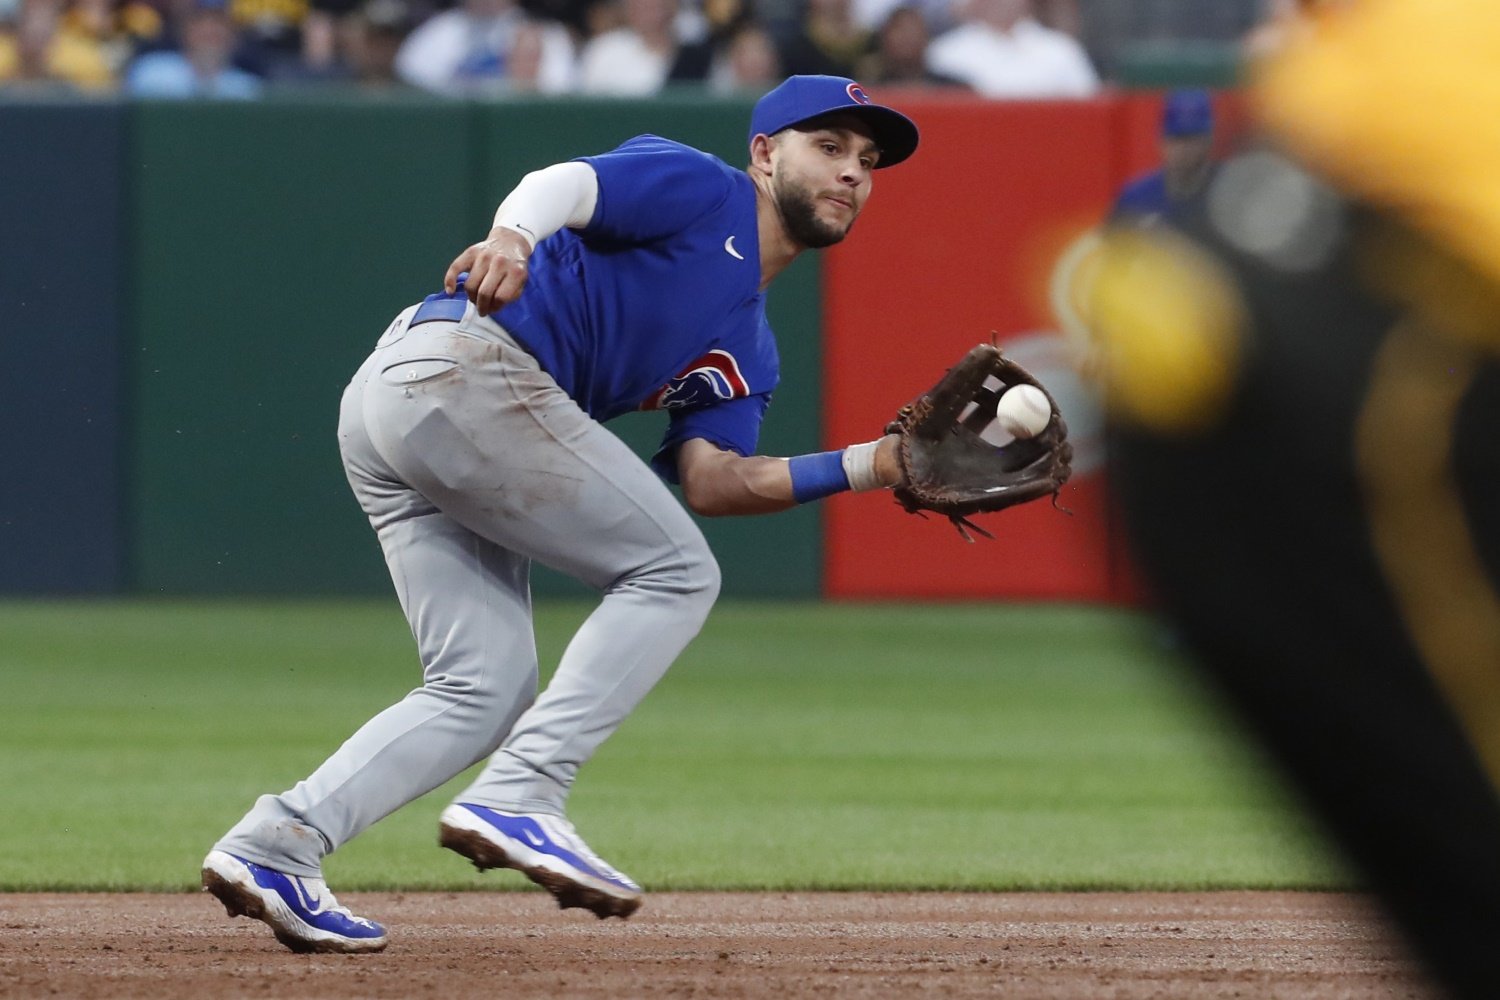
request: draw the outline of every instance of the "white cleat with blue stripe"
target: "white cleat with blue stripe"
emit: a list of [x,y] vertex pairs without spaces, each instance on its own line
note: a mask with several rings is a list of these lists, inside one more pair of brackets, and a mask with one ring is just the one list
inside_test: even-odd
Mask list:
[[456,803],[445,809],[440,818],[440,844],[471,860],[477,869],[504,868],[516,869],[552,893],[561,908],[580,907],[589,910],[602,919],[611,916],[628,918],[641,904],[643,894],[639,885],[604,862],[583,841],[566,818],[542,814],[514,814],[466,803]]
[[386,930],[376,922],[353,915],[347,908],[340,906],[323,879],[290,875],[216,849],[206,856],[202,871],[203,889],[220,900],[231,917],[243,915],[268,923],[281,943],[295,952],[331,952],[346,953],[379,952],[387,946]]

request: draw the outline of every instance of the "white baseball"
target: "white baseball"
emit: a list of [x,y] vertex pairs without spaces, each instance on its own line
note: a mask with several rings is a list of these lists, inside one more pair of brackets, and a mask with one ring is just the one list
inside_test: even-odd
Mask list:
[[1021,384],[1008,389],[999,399],[996,409],[996,421],[1002,429],[1016,438],[1031,438],[1043,431],[1051,420],[1051,407],[1045,392],[1030,384]]

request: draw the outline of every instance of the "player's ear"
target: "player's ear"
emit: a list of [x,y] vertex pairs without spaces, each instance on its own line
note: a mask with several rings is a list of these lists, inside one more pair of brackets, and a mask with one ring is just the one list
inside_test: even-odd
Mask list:
[[777,140],[770,136],[763,134],[758,134],[752,138],[750,146],[750,160],[752,169],[769,175],[772,171],[772,154],[776,146]]

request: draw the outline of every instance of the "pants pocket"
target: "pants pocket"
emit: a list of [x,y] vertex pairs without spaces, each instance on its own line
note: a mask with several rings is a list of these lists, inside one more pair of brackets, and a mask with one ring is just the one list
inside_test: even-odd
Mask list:
[[457,360],[447,357],[434,356],[409,358],[385,366],[380,373],[380,378],[383,383],[395,387],[409,387],[429,383],[452,375],[461,370],[461,365]]

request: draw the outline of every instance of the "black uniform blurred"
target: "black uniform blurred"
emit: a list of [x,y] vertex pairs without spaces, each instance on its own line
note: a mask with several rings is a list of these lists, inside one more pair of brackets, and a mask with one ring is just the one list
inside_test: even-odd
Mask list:
[[[1220,191],[1180,220],[1168,253],[1194,255],[1241,310],[1230,385],[1211,416],[1190,428],[1157,426],[1125,417],[1117,424],[1112,477],[1137,558],[1158,601],[1394,914],[1422,957],[1456,997],[1500,998],[1500,966],[1489,949],[1500,943],[1500,802],[1462,713],[1463,699],[1500,697],[1500,659],[1492,645],[1500,577],[1500,364],[1452,328],[1479,321],[1500,344],[1500,308],[1486,314],[1485,298],[1500,304],[1500,290],[1386,214],[1347,201],[1285,160],[1264,151],[1248,154],[1219,181],[1248,189]],[[1393,269],[1409,274],[1430,269],[1463,289],[1463,316],[1445,294],[1409,299],[1388,280]],[[1278,188],[1298,193],[1279,234],[1265,232]]]

